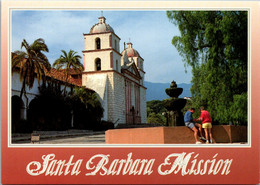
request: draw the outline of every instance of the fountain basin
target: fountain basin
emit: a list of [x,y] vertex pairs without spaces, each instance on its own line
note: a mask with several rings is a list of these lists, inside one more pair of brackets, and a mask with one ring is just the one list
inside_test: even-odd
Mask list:
[[185,107],[187,100],[185,99],[173,98],[169,98],[171,99],[167,99],[163,100],[163,103],[165,107],[168,111],[175,111],[183,109]]
[[183,89],[184,88],[166,88],[165,91],[168,96],[177,98],[181,93],[182,95]]

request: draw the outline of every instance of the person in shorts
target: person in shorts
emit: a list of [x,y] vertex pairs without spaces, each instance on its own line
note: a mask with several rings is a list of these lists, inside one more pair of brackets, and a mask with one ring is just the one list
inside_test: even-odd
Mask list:
[[[201,112],[200,118],[199,118],[196,120],[202,121],[202,128],[204,129],[205,133],[206,140],[206,144],[210,143],[208,142],[212,143],[212,134],[211,130],[212,126],[212,120],[208,111],[207,112],[203,106],[200,108]],[[210,142],[209,140],[210,137]]]
[[[189,128],[194,131],[194,135],[196,142],[196,144],[200,144],[202,143],[198,140],[200,139],[204,139],[205,141],[205,139],[202,135],[202,128],[201,124],[197,123],[194,122],[197,120],[193,119],[193,118],[192,114],[196,111],[195,110],[194,108],[191,108],[185,113],[184,118],[185,125]],[[201,136],[199,139],[198,134],[198,128]]]

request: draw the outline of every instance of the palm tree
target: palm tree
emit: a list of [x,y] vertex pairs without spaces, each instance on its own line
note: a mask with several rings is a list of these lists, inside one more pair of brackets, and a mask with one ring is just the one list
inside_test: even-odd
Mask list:
[[26,51],[15,51],[12,55],[12,73],[14,72],[15,68],[19,68],[20,70],[20,79],[22,82],[22,86],[20,94],[20,99],[24,93],[25,94],[26,94],[26,90],[25,86],[27,85],[30,90],[33,86],[35,77],[38,81],[39,84],[42,79],[44,84],[45,80],[45,70],[50,70],[51,66],[46,56],[41,52],[49,52],[48,48],[43,39],[39,38],[33,42],[30,46],[24,38],[21,44],[21,50],[23,47]]
[[55,67],[58,71],[62,69],[64,69],[65,76],[65,80],[64,95],[66,90],[66,89],[69,76],[71,72],[71,68],[72,69],[78,72],[79,72],[83,71],[84,67],[80,62],[81,56],[77,55],[77,52],[71,50],[67,53],[66,51],[62,50],[63,55],[61,55],[59,59],[55,60],[54,64],[53,62],[53,67]]

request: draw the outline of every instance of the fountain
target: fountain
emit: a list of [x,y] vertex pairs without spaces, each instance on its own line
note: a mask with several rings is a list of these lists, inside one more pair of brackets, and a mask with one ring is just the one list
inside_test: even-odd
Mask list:
[[[194,144],[195,140],[192,132],[189,128],[184,125],[183,113],[181,111],[186,104],[186,99],[178,98],[181,93],[183,92],[183,88],[178,88],[176,83],[174,80],[169,87],[165,90],[167,94],[171,97],[163,101],[164,105],[167,110],[166,114],[167,120],[167,127],[164,126],[154,127],[132,128],[130,129],[125,128],[121,129],[113,129],[106,131],[105,135],[106,139],[106,144]],[[247,126],[239,126],[221,125],[214,125],[213,134],[217,140],[214,141],[221,143],[243,142],[247,142]]]
[[166,115],[167,119],[167,126],[183,126],[184,124],[183,113],[180,111],[185,107],[186,103],[186,99],[180,98],[178,98],[181,93],[182,95],[183,89],[184,88],[178,88],[176,82],[174,81],[172,81],[170,87],[170,88],[165,89],[166,94],[171,97],[168,99],[163,100],[163,103],[165,107],[168,111]]

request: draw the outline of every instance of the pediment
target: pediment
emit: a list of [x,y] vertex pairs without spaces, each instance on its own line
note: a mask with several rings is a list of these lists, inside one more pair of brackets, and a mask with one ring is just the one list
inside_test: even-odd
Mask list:
[[124,72],[122,73],[129,73],[135,77],[139,79],[141,79],[140,73],[139,72],[137,68],[135,63],[133,63],[122,71]]

